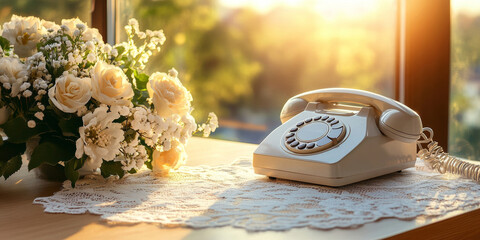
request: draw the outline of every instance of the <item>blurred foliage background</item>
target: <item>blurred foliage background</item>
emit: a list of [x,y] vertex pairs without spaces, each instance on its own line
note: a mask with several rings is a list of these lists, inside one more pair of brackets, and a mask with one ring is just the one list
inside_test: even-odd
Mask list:
[[91,16],[92,0],[14,0],[0,0],[0,21],[1,25],[10,20],[12,14],[23,16],[36,16],[46,20],[53,21],[59,24],[63,18],[64,19],[78,17],[90,25],[91,21]]
[[286,100],[292,96],[305,91],[328,87],[346,87],[363,89],[394,97],[396,1],[361,0],[357,1],[283,1],[175,0],[169,1],[131,0],[120,2],[118,10],[119,22],[117,30],[117,39],[124,40],[123,27],[132,16],[139,20],[142,29],[163,29],[168,39],[161,53],[153,57],[147,72],[165,71],[174,66],[179,72],[180,78],[191,91],[194,98],[195,116],[200,119],[213,110],[219,115],[221,127],[215,135],[220,138],[258,143],[272,130],[280,124],[279,113]]
[[[194,98],[194,114],[197,119],[204,119],[209,111],[214,111],[219,115],[221,127],[213,137],[258,143],[272,130],[280,124],[278,116],[285,101],[293,95],[310,90],[327,87],[344,87],[364,89],[392,97],[394,93],[396,0],[340,0],[336,1],[320,0],[302,0],[298,1],[278,0],[129,0],[117,2],[116,38],[118,42],[125,39],[123,27],[131,16],[137,18],[142,29],[163,29],[168,38],[161,52],[152,58],[146,72],[165,71],[174,66],[179,72],[181,81],[189,88]],[[480,24],[480,3],[467,0],[452,0],[451,102],[449,151],[455,155],[472,159],[480,159]],[[62,18],[78,17],[90,24],[91,0],[1,0],[0,5],[0,22],[8,21],[12,14],[36,16],[59,23]]]
[[470,159],[480,160],[480,2],[476,1],[460,0],[451,0],[451,85],[450,108],[449,152],[454,155],[465,158]]

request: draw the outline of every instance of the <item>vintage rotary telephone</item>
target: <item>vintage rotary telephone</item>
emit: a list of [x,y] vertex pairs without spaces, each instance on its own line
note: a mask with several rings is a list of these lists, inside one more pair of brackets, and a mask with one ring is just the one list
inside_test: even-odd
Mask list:
[[[259,174],[275,177],[319,184],[330,186],[341,186],[408,168],[414,166],[417,155],[426,162],[428,166],[442,173],[449,172],[466,176],[478,181],[480,177],[480,167],[460,160],[448,155],[432,140],[433,132],[430,128],[423,128],[420,116],[413,110],[401,103],[386,97],[373,93],[360,90],[340,88],[330,88],[312,91],[297,95],[288,100],[282,110],[280,117],[283,124],[269,134],[254,152],[253,163],[254,171]],[[428,144],[427,148],[423,148],[422,144]],[[420,150],[417,154],[417,144]],[[424,132],[430,133],[428,137]]]

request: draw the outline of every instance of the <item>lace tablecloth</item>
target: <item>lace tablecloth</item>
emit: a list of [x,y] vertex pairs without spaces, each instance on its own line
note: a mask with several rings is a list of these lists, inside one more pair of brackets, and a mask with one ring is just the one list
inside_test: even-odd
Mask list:
[[34,200],[34,204],[42,204],[48,213],[84,214],[88,212],[99,215],[104,219],[115,222],[147,222],[158,223],[165,227],[186,226],[194,228],[232,226],[254,231],[273,230],[286,230],[298,227],[307,227],[321,229],[358,226],[384,218],[412,219],[418,216],[433,217],[443,215],[451,211],[480,206],[480,184],[467,179],[454,179],[448,176],[426,171],[424,166],[420,163],[414,168],[339,188],[333,188],[283,180],[270,180],[264,176],[254,174],[251,165],[251,159],[240,159],[231,165],[184,167],[165,178],[154,177],[149,170],[143,170],[136,174],[127,176],[119,180],[111,179],[105,180],[100,176],[90,176],[78,181],[76,188],[72,189],[68,180],[64,184],[64,189],[49,197],[41,197]]

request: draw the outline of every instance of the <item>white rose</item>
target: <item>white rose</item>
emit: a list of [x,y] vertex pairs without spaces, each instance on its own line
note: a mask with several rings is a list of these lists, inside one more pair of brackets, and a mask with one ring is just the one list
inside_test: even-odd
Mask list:
[[108,64],[102,61],[98,61],[92,70],[92,97],[102,103],[109,105],[120,105],[127,106],[131,104],[130,100],[134,95],[133,89],[126,76],[122,69],[113,65]]
[[37,51],[36,46],[40,41],[43,34],[47,32],[42,25],[39,18],[33,17],[22,17],[13,15],[10,22],[4,23],[3,28],[2,36],[7,39],[8,39],[11,44],[14,45],[14,52],[20,57],[28,57],[33,55]]
[[27,67],[16,58],[12,57],[2,57],[0,60],[0,83],[5,86],[5,84],[11,86],[11,91],[10,96],[14,97],[18,95],[21,86],[28,78],[28,74]]
[[59,109],[64,112],[71,113],[77,112],[81,108],[90,100],[92,94],[91,89],[91,80],[88,78],[78,78],[71,74],[66,74],[56,79],[55,86],[49,89],[48,94],[50,99],[55,106]]
[[177,114],[182,116],[186,114],[190,111],[191,104],[189,103],[193,100],[189,91],[185,88],[177,77],[173,74],[169,74],[157,72],[157,73],[152,74],[147,85],[147,89],[150,97],[151,98],[155,108],[155,112],[159,115],[163,117],[168,117],[173,114]]
[[170,150],[162,152],[155,150],[152,155],[152,169],[154,173],[161,175],[166,175],[172,170],[178,169],[181,166],[186,162],[187,156],[184,145],[177,141],[174,141]]

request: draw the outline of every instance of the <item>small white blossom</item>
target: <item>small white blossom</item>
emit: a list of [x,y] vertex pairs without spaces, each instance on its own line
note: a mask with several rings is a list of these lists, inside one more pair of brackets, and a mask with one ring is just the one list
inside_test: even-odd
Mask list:
[[118,51],[115,47],[113,50],[112,48],[111,54],[112,56],[117,57],[118,55]]
[[83,32],[86,28],[85,24],[81,23],[77,23],[76,26],[79,30]]
[[90,62],[95,62],[96,58],[95,54],[92,52],[87,55],[87,60]]
[[146,36],[145,32],[138,32],[137,35],[140,39],[145,39],[146,37]]
[[116,112],[120,114],[118,115],[125,116],[129,115],[130,111],[130,110],[127,106],[115,105],[110,108],[110,109],[112,112]]
[[42,112],[37,112],[33,115],[40,120],[43,120],[44,116],[44,113]]
[[[65,25],[61,25],[60,28],[61,26],[61,30],[63,30],[65,32],[69,32],[70,30],[70,28],[69,27]],[[60,41],[60,39],[59,39],[55,41]]]
[[34,120],[30,120],[27,122],[27,126],[30,128],[35,128],[36,126],[36,122]]
[[45,106],[39,102],[38,101],[37,106],[41,111],[44,111],[45,110]]
[[27,82],[23,83],[20,87],[20,91],[24,91],[31,86],[31,84]]
[[111,45],[109,44],[105,44],[104,48],[103,46],[103,51],[107,53],[109,53],[112,49]]
[[78,109],[76,114],[80,117],[84,115],[88,112],[88,110],[86,106],[83,106]]
[[27,98],[31,96],[32,94],[33,93],[29,90],[27,90],[23,92],[23,96]]
[[87,49],[89,50],[93,50],[95,46],[95,44],[91,41],[87,41],[85,44]]

